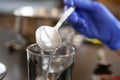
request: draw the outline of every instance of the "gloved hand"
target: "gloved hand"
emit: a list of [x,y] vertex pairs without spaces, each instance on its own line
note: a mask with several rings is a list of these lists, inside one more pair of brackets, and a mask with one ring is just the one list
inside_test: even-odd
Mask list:
[[68,20],[73,27],[79,32],[84,35],[90,38],[96,38],[100,40],[110,48],[114,50],[120,49],[120,23],[106,7],[101,3],[95,1],[89,0],[64,0],[65,6],[65,8],[67,8],[71,6],[76,6],[76,9],[75,10],[68,19]]

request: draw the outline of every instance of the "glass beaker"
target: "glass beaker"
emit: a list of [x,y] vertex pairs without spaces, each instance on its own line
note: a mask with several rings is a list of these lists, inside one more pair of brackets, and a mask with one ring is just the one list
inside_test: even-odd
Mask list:
[[52,59],[51,57],[52,51],[45,51],[39,48],[37,44],[31,44],[31,45],[27,47],[27,55],[28,71],[28,79],[31,80],[72,80],[72,73],[74,62],[74,58],[75,52],[76,52],[74,47],[73,46],[69,46],[65,44],[63,44],[55,51],[56,53],[53,57],[52,55]]

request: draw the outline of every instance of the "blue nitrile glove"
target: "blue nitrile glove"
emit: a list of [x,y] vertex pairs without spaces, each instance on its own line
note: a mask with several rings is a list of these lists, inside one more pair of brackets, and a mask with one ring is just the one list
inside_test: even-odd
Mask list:
[[110,48],[114,50],[120,49],[120,24],[119,22],[107,8],[101,3],[90,0],[64,0],[65,6],[65,7],[76,6],[76,9],[75,10],[68,19],[68,20],[75,29],[82,34],[90,38],[96,38],[100,40]]

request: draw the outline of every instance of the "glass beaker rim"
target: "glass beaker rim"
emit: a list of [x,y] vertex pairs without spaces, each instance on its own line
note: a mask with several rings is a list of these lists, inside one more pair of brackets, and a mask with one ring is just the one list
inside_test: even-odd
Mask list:
[[[36,53],[28,49],[31,48],[29,47],[36,46],[37,45],[38,47],[37,43],[32,43],[34,44],[30,44],[26,49],[27,53],[37,56],[43,56],[42,54],[34,54]],[[76,51],[75,47],[71,46],[72,51],[71,54],[63,55],[56,55],[58,56],[54,55],[53,57],[66,57],[74,55],[76,52]],[[49,57],[51,55],[47,55],[45,54],[44,53],[44,57]],[[44,50],[40,48],[40,50],[43,50],[45,52]],[[66,46],[68,46],[67,43]],[[47,50],[46,52],[48,52]]]

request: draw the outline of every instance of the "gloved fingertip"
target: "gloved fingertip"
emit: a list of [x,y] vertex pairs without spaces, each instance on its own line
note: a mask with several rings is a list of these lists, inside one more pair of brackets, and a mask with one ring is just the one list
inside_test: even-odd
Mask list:
[[86,26],[86,21],[84,19],[80,18],[79,18],[77,22],[77,24],[79,24],[83,26]]
[[84,22],[83,24],[81,20],[78,20],[77,23],[73,24],[72,25],[73,28],[79,32],[79,33],[84,35],[85,33],[86,27],[84,26]]
[[65,12],[68,8],[68,6],[64,6],[64,10]]
[[74,5],[78,8],[90,11],[95,11],[95,7],[93,3],[95,2],[91,0],[74,0]]
[[77,22],[78,18],[78,16],[75,11],[68,17],[67,21],[73,24]]
[[70,7],[70,6],[74,6],[74,1],[72,0],[64,0],[64,4]]

